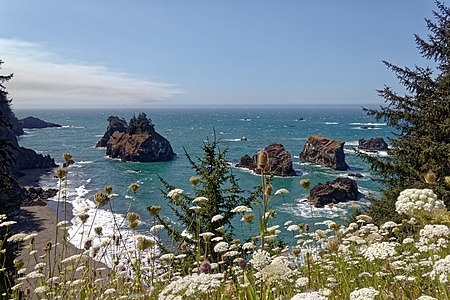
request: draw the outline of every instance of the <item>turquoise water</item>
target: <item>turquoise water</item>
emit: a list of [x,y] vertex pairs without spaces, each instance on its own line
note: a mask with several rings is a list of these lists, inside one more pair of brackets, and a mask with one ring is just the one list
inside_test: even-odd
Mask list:
[[[201,147],[205,139],[212,139],[214,130],[222,149],[228,148],[228,159],[235,165],[244,154],[252,155],[272,142],[281,142],[293,157],[294,167],[300,176],[288,178],[275,178],[274,189],[286,188],[291,192],[272,202],[277,212],[275,222],[281,225],[289,219],[297,223],[311,222],[311,209],[304,201],[306,194],[299,185],[299,179],[310,178],[313,186],[320,182],[330,181],[349,172],[363,173],[364,178],[356,179],[360,192],[376,194],[380,187],[370,172],[370,168],[353,153],[351,148],[357,144],[358,139],[379,136],[386,138],[391,135],[391,129],[369,117],[359,108],[353,109],[237,109],[157,110],[143,110],[151,118],[157,131],[169,140],[178,156],[172,161],[156,163],[132,163],[109,159],[105,155],[105,149],[96,149],[95,145],[106,130],[108,116],[115,115],[128,119],[141,111],[133,111],[59,110],[16,110],[16,115],[21,118],[31,115],[52,122],[62,124],[63,128],[54,128],[27,130],[25,135],[19,137],[20,145],[34,149],[41,153],[49,154],[61,164],[63,152],[70,152],[77,163],[70,168],[69,181],[70,199],[76,211],[85,205],[93,205],[90,200],[95,192],[102,190],[105,185],[112,185],[116,194],[114,202],[114,211],[120,215],[125,213],[132,200],[132,210],[141,214],[143,222],[139,230],[145,234],[151,226],[150,219],[145,208],[150,205],[162,205],[162,215],[173,216],[160,191],[161,186],[157,174],[174,185],[188,192],[192,190],[189,178],[194,175],[184,154],[183,146],[192,157],[202,156]],[[298,157],[309,135],[321,135],[346,142],[345,147],[346,160],[351,169],[345,173],[302,162]],[[349,203],[336,205],[332,208],[314,209],[313,213],[314,221],[324,218],[340,219],[348,214]],[[239,178],[241,187],[247,190],[252,189],[260,183],[260,177],[243,170],[232,168],[232,172]],[[103,211],[97,218],[100,224],[106,226],[111,223],[110,211]],[[133,200],[127,186],[135,182],[142,186]],[[42,185],[55,187],[56,182],[52,175],[42,179]],[[240,141],[245,136],[248,141]]]

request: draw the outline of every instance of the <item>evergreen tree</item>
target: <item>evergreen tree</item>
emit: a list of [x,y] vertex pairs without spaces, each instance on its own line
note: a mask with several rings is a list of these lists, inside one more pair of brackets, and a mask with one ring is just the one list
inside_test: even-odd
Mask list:
[[[378,120],[382,119],[397,130],[391,141],[393,149],[388,158],[380,158],[365,156],[364,158],[372,164],[372,168],[380,177],[385,186],[384,195],[382,199],[375,200],[371,208],[372,215],[378,220],[382,221],[395,216],[395,201],[400,191],[407,188],[430,188],[443,199],[447,207],[450,207],[450,189],[444,178],[450,175],[450,32],[450,9],[436,0],[438,10],[433,12],[436,22],[426,19],[427,26],[429,33],[427,41],[415,34],[415,40],[422,56],[436,64],[436,68],[425,67],[403,68],[384,62],[396,75],[399,81],[406,89],[406,95],[400,95],[387,86],[378,91],[380,96],[384,98],[388,106],[383,106],[378,109],[364,109],[370,116],[374,116]],[[427,180],[424,179],[427,172]]]
[[[204,252],[205,246],[205,241],[198,235],[202,233],[209,232],[213,233],[216,237],[220,236],[230,242],[233,232],[231,221],[235,214],[230,211],[238,205],[250,205],[251,199],[243,196],[243,191],[239,188],[237,180],[233,175],[226,159],[227,150],[221,151],[218,146],[218,143],[215,138],[212,142],[205,142],[203,146],[203,157],[195,160],[185,151],[186,156],[190,163],[196,175],[191,178],[194,188],[194,193],[195,197],[191,197],[186,192],[174,197],[167,196],[170,202],[169,206],[173,210],[175,215],[192,238],[188,238],[179,231],[171,226],[167,219],[158,216],[159,222],[165,226],[169,230],[169,234],[179,243],[195,244],[200,243],[199,249]],[[165,188],[162,192],[166,195],[176,187],[161,178],[160,179]],[[217,261],[219,255],[210,248],[206,252],[201,254],[211,259]],[[212,218],[220,214],[223,218],[213,222]],[[197,206],[199,209],[192,209]]]
[[152,123],[151,119],[147,118],[147,116],[145,113],[141,112],[136,118],[135,114],[130,120],[127,132],[131,134],[142,133],[152,133],[154,130],[154,126]]

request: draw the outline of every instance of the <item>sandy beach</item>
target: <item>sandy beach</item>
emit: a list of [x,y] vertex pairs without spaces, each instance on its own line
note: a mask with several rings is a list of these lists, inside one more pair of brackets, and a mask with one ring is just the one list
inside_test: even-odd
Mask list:
[[[20,254],[18,256],[24,263],[23,268],[26,268],[26,275],[35,270],[36,264],[43,262],[49,264],[53,267],[55,263],[55,254],[57,264],[54,269],[58,271],[59,263],[62,259],[77,254],[81,254],[83,250],[78,249],[67,241],[65,247],[63,247],[63,230],[59,227],[57,236],[57,223],[56,212],[52,205],[46,205],[44,206],[33,206],[21,207],[15,216],[13,220],[17,222],[11,228],[13,234],[18,233],[37,234],[34,239],[33,248],[28,247],[29,241],[22,242]],[[26,174],[18,180],[23,187],[35,187],[39,186],[39,180],[42,175],[49,173],[50,170],[40,169],[21,171]],[[99,268],[105,268],[104,264],[89,258],[88,263],[90,269],[95,270]],[[56,252],[52,249],[51,251],[45,251],[50,241],[54,248],[56,235],[58,244]],[[31,292],[35,286],[32,280],[24,283],[23,290],[29,288]],[[50,253],[49,257],[46,253]]]

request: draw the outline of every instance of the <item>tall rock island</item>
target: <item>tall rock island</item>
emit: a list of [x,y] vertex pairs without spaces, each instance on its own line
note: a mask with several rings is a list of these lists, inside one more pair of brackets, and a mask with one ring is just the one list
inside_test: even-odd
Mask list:
[[137,117],[133,116],[128,125],[125,120],[115,116],[108,117],[108,125],[107,130],[95,147],[106,147],[106,154],[112,158],[119,158],[123,161],[144,162],[153,162],[171,160],[175,155],[169,141],[156,132],[150,119],[148,119],[145,113],[140,113]]
[[307,141],[301,153],[300,152],[300,157],[303,161],[310,162],[334,169],[344,171],[349,169],[349,167],[345,161],[345,155],[343,149],[345,142],[339,141],[324,137],[320,136],[310,136]]

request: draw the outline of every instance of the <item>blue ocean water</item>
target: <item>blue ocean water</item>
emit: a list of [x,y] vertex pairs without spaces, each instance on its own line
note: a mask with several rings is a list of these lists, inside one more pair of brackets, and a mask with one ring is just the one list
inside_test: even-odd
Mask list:
[[[70,190],[69,199],[73,204],[76,213],[82,206],[93,205],[91,196],[98,191],[102,191],[104,186],[111,185],[117,195],[114,200],[114,211],[118,217],[124,214],[131,205],[131,210],[140,213],[143,223],[139,228],[140,232],[149,234],[148,230],[152,225],[146,207],[150,205],[162,205],[162,215],[172,216],[173,214],[160,191],[161,185],[158,179],[158,174],[174,185],[188,192],[193,191],[189,179],[194,174],[184,154],[184,148],[193,157],[202,155],[201,147],[206,139],[213,139],[215,131],[221,149],[228,149],[228,160],[235,165],[244,154],[252,155],[272,142],[281,142],[293,157],[294,167],[299,176],[287,178],[274,178],[274,189],[287,188],[289,193],[272,202],[273,208],[278,212],[274,223],[281,225],[288,220],[298,223],[316,222],[325,218],[330,218],[338,221],[349,214],[351,202],[320,209],[314,209],[311,216],[311,209],[304,201],[307,193],[299,186],[299,180],[305,178],[311,179],[311,187],[320,182],[330,181],[340,176],[346,176],[350,172],[362,173],[364,177],[356,180],[362,194],[377,194],[380,188],[370,171],[370,167],[354,154],[352,147],[356,146],[358,139],[380,136],[385,138],[391,136],[392,129],[368,116],[359,108],[331,109],[323,108],[311,109],[215,109],[143,110],[155,125],[155,130],[168,139],[178,156],[172,161],[153,163],[140,163],[122,162],[105,157],[105,149],[98,149],[94,146],[106,130],[108,116],[117,115],[128,120],[134,114],[138,114],[140,110],[101,111],[97,110],[15,110],[17,117],[22,118],[30,115],[64,126],[60,128],[53,128],[26,130],[26,134],[18,138],[20,145],[54,157],[58,163],[62,163],[62,153],[67,152],[72,154],[76,162],[70,169],[68,186]],[[307,139],[310,135],[319,135],[346,142],[345,147],[346,160],[351,169],[345,172],[338,171],[299,161],[299,155]],[[240,187],[249,191],[261,183],[261,178],[244,170],[232,168],[232,172],[239,178]],[[106,208],[97,215],[97,225],[108,226],[111,222],[111,212]],[[55,187],[57,181],[51,176],[47,176],[42,179],[42,186]],[[134,181],[142,186],[133,199],[128,188]],[[246,137],[247,141],[241,141],[241,137]],[[80,244],[75,237],[74,244]],[[240,222],[237,216],[236,223]]]

